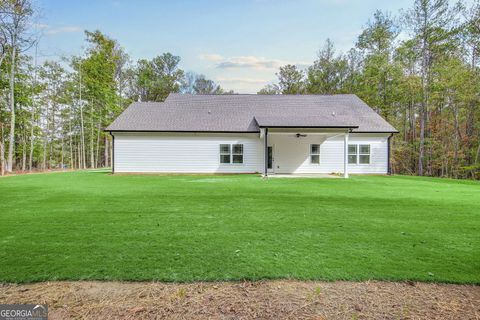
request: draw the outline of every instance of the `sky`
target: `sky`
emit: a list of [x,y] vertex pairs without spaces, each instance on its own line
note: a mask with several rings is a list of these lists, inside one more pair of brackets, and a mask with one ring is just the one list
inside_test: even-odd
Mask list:
[[150,59],[165,52],[170,52],[181,57],[180,68],[202,74],[220,84],[224,89],[233,90],[237,93],[255,93],[265,85],[274,81],[279,67],[288,63],[304,66],[311,64],[327,38],[332,39],[338,52],[345,52],[354,45],[360,32],[377,9],[397,14],[400,9],[408,9],[414,0],[225,0],[221,1],[191,0],[150,1],[144,0],[37,0],[36,5],[40,13],[35,22],[35,26],[42,35],[38,47],[39,62],[46,59],[60,60],[62,56],[79,55],[85,50],[84,30],[99,30],[119,42],[134,61],[143,58]]

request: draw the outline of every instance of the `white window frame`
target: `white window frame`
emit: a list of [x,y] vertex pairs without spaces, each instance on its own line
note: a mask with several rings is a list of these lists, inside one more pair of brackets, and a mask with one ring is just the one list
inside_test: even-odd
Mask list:
[[[347,162],[349,157],[354,155],[356,157],[356,161],[357,162],[353,163],[348,162],[349,165],[370,165],[371,163],[372,152],[371,151],[371,144],[364,143],[360,143],[354,144],[349,143],[347,147],[354,146],[356,147],[356,152],[354,153],[350,153],[349,147],[348,150]],[[368,163],[360,163],[360,156],[363,155],[363,156],[367,155],[369,156],[368,160],[369,159]],[[361,153],[360,150],[360,146],[368,146],[369,152],[367,153]]]
[[[222,165],[242,165],[245,163],[244,154],[244,144],[242,143],[220,143],[219,146],[219,152],[218,156],[219,162]],[[232,158],[236,155],[240,155],[242,156],[242,160],[241,164],[240,162],[234,163]],[[242,153],[234,153],[233,149],[235,145],[240,145],[242,149]],[[229,161],[230,162],[226,163],[221,162],[221,157],[226,155],[230,156],[229,157]],[[221,146],[223,145],[228,145],[229,147],[229,151],[228,153],[224,152],[221,151]]]
[[[233,163],[232,162],[231,152],[232,153],[231,147],[232,148],[231,144],[226,143],[222,143],[220,144],[219,145],[219,156],[218,158],[221,165],[225,165]],[[222,156],[226,156],[228,155],[229,162],[228,163],[222,162]],[[229,148],[228,152],[222,152],[222,150],[221,150],[223,145],[225,145],[229,147]]]
[[[310,164],[315,165],[320,165],[320,144],[316,143],[312,143],[314,144],[310,144],[309,147],[310,147],[309,152]],[[313,153],[312,151],[312,147],[315,146],[313,145],[318,146],[318,153]],[[318,156],[318,162],[313,162],[312,160],[312,156]]]
[[[348,152],[347,159],[349,165],[354,165],[358,164],[358,144],[348,144],[348,149],[347,147]],[[351,153],[350,150],[350,146],[355,146],[355,153]],[[355,156],[355,162],[351,163],[349,158],[351,157],[349,156]]]
[[[240,143],[236,143],[231,145],[231,164],[236,165],[243,165],[244,161],[244,144]],[[235,153],[234,150],[234,146],[236,145],[240,145],[241,147],[241,153]],[[242,160],[241,162],[233,162],[234,156],[240,156],[241,154]]]
[[[369,144],[358,144],[358,164],[361,165],[370,165],[371,163],[371,145]],[[368,163],[362,163],[360,162],[360,158],[362,155],[364,155],[362,156],[368,155]],[[362,153],[361,150],[361,146],[368,146],[368,153]]]

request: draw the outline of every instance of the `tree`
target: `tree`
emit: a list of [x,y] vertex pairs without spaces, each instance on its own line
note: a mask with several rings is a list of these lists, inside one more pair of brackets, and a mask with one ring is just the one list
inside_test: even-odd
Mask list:
[[304,92],[304,75],[302,71],[297,69],[295,65],[288,64],[280,68],[279,72],[276,74],[278,78],[279,82],[278,86],[281,93],[284,94],[300,94]]
[[[472,81],[477,84],[477,94],[480,90],[480,72],[479,67],[480,45],[480,1],[477,0],[472,4],[471,8],[467,8],[464,12],[465,21],[461,29],[463,38],[466,48],[465,59],[470,65]],[[468,104],[466,119],[466,133],[467,143],[472,150],[466,155],[470,166],[478,168],[480,167],[480,144],[478,123],[479,123],[478,117],[480,100],[480,96],[478,94],[472,96]]]
[[6,34],[7,42],[10,49],[10,55],[11,59],[10,66],[9,83],[10,127],[9,142],[7,164],[7,171],[10,172],[13,170],[14,161],[15,139],[15,127],[16,123],[15,116],[15,83],[16,59],[19,52],[20,52],[26,47],[30,46],[32,41],[27,35],[27,30],[30,19],[33,13],[30,0],[8,0],[3,3],[4,14],[0,16],[3,20],[0,22]]
[[206,79],[204,75],[199,75],[195,80],[193,87],[195,94],[220,94],[224,93],[224,92],[220,85],[216,84],[213,80],[207,79]]
[[192,72],[187,72],[184,77],[182,81],[182,86],[180,91],[183,93],[194,94],[222,94],[226,93],[221,87],[221,86],[216,83],[212,80],[208,79],[203,75],[199,75]]
[[132,92],[130,87],[134,76],[134,71],[131,65],[131,61],[129,56],[117,41],[114,41],[113,56],[116,57],[115,62],[115,76],[114,76],[117,92],[117,96],[121,99],[120,103],[122,107],[126,107],[131,101]]
[[357,89],[358,95],[388,120],[389,120],[394,110],[394,105],[397,99],[396,90],[401,73],[400,69],[393,61],[393,52],[394,42],[398,34],[398,28],[389,15],[378,10],[374,14],[373,21],[369,21],[364,31],[359,35],[356,47],[364,52],[362,76],[360,78],[359,85]]
[[257,93],[258,94],[268,95],[277,94],[301,94],[305,93],[305,77],[304,72],[298,69],[295,65],[287,64],[287,65],[280,67],[279,71],[276,75],[278,79],[278,84],[268,84]]
[[164,101],[168,95],[173,92],[179,92],[181,87],[184,75],[184,71],[178,68],[180,57],[172,55],[171,53],[165,53],[160,56],[158,56],[149,61],[144,59],[138,61],[136,73],[136,86],[138,94],[138,100],[143,101]]
[[388,54],[391,50],[393,42],[399,33],[399,27],[393,20],[390,14],[377,10],[373,16],[373,21],[369,20],[366,27],[359,36],[356,46],[361,50],[365,50],[370,54],[376,54],[383,53]]
[[42,169],[52,168],[57,165],[56,160],[58,158],[56,152],[56,140],[59,135],[59,131],[62,127],[61,123],[59,123],[61,108],[62,87],[65,75],[65,71],[58,62],[50,61],[45,61],[39,72],[39,77],[45,89],[41,97],[41,114],[44,121],[42,126],[43,128]]
[[[88,134],[89,142],[90,168],[96,168],[99,164],[99,159],[102,137],[105,133],[101,129],[109,124],[119,112],[119,98],[117,94],[117,84],[115,80],[117,65],[119,58],[119,51],[116,47],[116,42],[97,30],[93,32],[85,31],[86,39],[89,45],[87,52],[87,56],[81,60],[80,65],[84,90],[83,98],[86,102],[86,113],[90,127]],[[79,101],[82,105],[84,101]]]
[[258,92],[256,93],[259,94],[270,95],[274,94],[278,94],[280,93],[280,89],[279,89],[278,85],[274,84],[268,84]]
[[8,54],[8,43],[9,37],[7,25],[7,20],[8,22],[10,14],[9,10],[10,10],[8,2],[3,0],[4,1],[0,1],[0,68],[5,58]]
[[307,75],[307,83],[306,88],[308,93],[319,94],[332,94],[344,92],[344,85],[347,77],[348,69],[348,63],[342,55],[338,56],[335,55],[335,50],[333,42],[328,38],[324,46],[318,53],[318,58],[313,65],[308,68]]
[[451,9],[447,0],[415,0],[413,7],[405,12],[404,17],[404,21],[406,26],[410,31],[416,43],[419,54],[419,65],[422,90],[422,100],[420,106],[420,138],[418,168],[418,175],[424,175],[425,146],[426,128],[428,121],[428,109],[431,80],[431,69],[437,57],[440,50],[444,48],[448,41],[457,30],[453,24],[458,13],[458,8]]

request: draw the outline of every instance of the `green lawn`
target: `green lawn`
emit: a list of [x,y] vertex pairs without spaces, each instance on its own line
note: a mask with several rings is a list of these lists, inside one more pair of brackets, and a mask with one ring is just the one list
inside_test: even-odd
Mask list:
[[138,280],[182,281],[286,278],[338,280],[360,280],[371,279],[436,281],[480,284],[480,182],[397,176],[359,176],[348,179],[276,179],[264,180],[252,175],[216,176],[113,176],[104,171],[79,172],[24,175],[0,178],[0,281],[15,282],[73,279]]

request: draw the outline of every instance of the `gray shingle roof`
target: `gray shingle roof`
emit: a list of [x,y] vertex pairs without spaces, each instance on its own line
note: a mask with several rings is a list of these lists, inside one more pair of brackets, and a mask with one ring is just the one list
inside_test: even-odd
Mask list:
[[260,127],[351,127],[353,132],[397,132],[397,130],[376,113],[360,99],[355,95],[224,95],[196,95],[170,94],[164,103],[150,102],[140,102],[132,103],[111,125],[107,127],[105,131],[186,131],[245,132],[258,132]]

